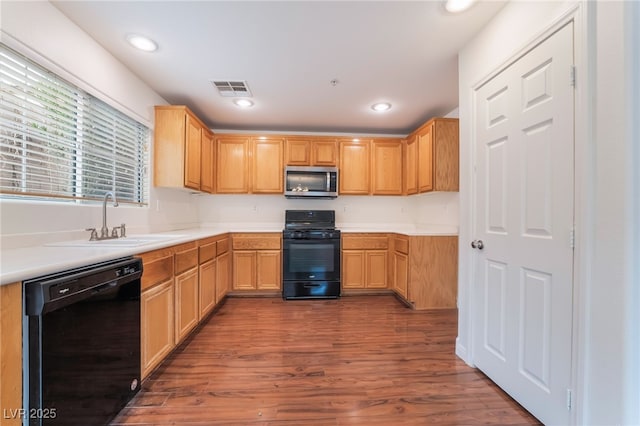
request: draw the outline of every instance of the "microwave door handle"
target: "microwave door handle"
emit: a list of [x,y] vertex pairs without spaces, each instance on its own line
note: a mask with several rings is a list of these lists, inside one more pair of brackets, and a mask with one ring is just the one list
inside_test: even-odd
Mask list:
[[330,190],[330,172],[326,172],[326,192],[329,192]]

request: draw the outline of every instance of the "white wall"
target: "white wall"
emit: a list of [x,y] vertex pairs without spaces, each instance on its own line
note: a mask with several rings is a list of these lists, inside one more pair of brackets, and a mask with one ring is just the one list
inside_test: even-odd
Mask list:
[[[167,103],[162,98],[47,1],[4,1],[0,3],[0,35],[3,43],[27,56],[151,128],[153,127],[153,105]],[[100,226],[102,217],[101,206],[95,203],[80,206],[63,203],[29,202],[0,200],[0,234],[3,248],[31,245],[35,242],[68,239],[70,235],[78,236],[86,234],[84,228]],[[130,230],[139,232],[169,230],[198,224],[197,208],[188,192],[151,188],[149,208],[122,206],[117,208],[108,207],[109,226],[126,222]],[[156,208],[159,199],[161,208]]]
[[281,229],[284,222],[284,211],[288,209],[320,209],[335,210],[337,226],[345,230],[352,228],[383,229],[389,230],[390,226],[397,230],[410,232],[426,228],[451,229],[457,233],[458,219],[458,194],[442,192],[417,195],[405,197],[401,196],[341,196],[333,200],[319,200],[287,199],[281,195],[203,195],[199,197],[199,217],[204,226],[218,226],[241,229],[258,228]]
[[637,169],[638,153],[634,154],[633,123],[638,121],[638,95],[636,89],[635,108],[629,109],[629,82],[638,80],[638,43],[630,45],[631,34],[638,38],[637,22],[628,17],[631,11],[638,17],[637,5],[630,2],[522,2],[509,2],[484,30],[459,55],[459,75],[461,159],[459,285],[459,332],[456,351],[466,362],[473,363],[471,349],[471,312],[474,303],[468,297],[472,280],[472,252],[464,249],[473,238],[472,209],[472,135],[471,122],[473,87],[499,68],[578,4],[576,15],[576,62],[577,66],[576,119],[576,222],[577,227],[574,313],[574,382],[577,399],[573,419],[576,424],[640,424],[637,403],[640,384],[638,368],[639,345],[637,313],[640,303],[637,265],[640,261],[637,218],[638,181],[632,172]]

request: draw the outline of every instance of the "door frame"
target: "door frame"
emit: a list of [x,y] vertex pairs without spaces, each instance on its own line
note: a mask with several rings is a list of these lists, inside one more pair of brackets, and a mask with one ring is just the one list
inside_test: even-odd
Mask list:
[[[574,98],[574,216],[576,237],[573,261],[573,300],[571,374],[572,406],[570,416],[572,424],[580,424],[582,417],[582,407],[585,396],[584,370],[585,344],[587,337],[585,331],[587,299],[586,291],[589,287],[591,258],[593,213],[590,207],[593,197],[589,190],[593,185],[593,175],[587,172],[593,169],[593,135],[590,118],[593,114],[588,98],[589,87],[588,82],[592,74],[593,58],[587,57],[588,46],[594,42],[586,34],[590,17],[595,15],[589,2],[579,2],[572,5],[563,13],[540,31],[527,43],[470,88],[472,102],[475,106],[477,89],[504,70],[568,23],[574,22],[574,64],[577,70]],[[477,197],[475,181],[476,165],[475,107],[470,107],[471,139],[464,141],[469,152],[469,161],[467,165],[470,171],[467,177],[469,215],[460,217],[461,223],[459,238],[459,265],[460,269],[459,294],[461,295],[459,309],[466,310],[464,317],[460,316],[459,334],[467,335],[467,341],[456,340],[456,354],[471,366],[475,366],[473,349],[476,330],[473,320],[479,307],[470,301],[477,300],[475,273],[477,269],[477,259],[469,245],[476,233],[475,212]]]

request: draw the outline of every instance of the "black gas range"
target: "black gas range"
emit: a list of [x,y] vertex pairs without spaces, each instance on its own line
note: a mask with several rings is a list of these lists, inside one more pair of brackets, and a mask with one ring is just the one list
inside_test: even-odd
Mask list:
[[285,215],[285,227],[283,231],[283,299],[339,298],[340,294],[341,255],[340,250],[340,230],[335,228],[335,212],[331,210],[286,210]]

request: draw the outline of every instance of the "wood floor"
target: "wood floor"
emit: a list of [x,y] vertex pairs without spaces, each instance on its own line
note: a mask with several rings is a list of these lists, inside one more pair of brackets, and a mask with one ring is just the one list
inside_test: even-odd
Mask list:
[[143,389],[116,418],[112,425],[395,425],[540,424],[534,418],[479,372],[469,367],[453,355],[457,327],[456,310],[411,311],[392,296],[356,296],[332,300],[310,301],[283,301],[278,298],[231,298],[143,383]]

